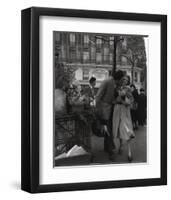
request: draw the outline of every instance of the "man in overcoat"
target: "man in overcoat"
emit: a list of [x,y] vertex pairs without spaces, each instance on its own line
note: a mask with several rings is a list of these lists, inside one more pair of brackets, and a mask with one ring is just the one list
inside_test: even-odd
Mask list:
[[112,117],[114,105],[115,98],[115,94],[116,88],[120,83],[120,82],[124,75],[124,72],[120,70],[116,72],[115,72],[114,76],[111,76],[107,79],[103,81],[98,90],[96,96],[96,103],[97,113],[100,118],[101,118],[101,122],[103,123],[104,128],[107,133],[104,138],[104,151],[106,151],[108,153],[109,157],[110,160],[114,161],[115,158],[113,150],[115,147],[113,140],[112,125]]

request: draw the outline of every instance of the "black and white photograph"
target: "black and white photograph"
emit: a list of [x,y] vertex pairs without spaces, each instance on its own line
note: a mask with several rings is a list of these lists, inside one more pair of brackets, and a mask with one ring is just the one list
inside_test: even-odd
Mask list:
[[34,7],[22,10],[22,138],[22,153],[21,157],[22,171],[22,189],[31,193],[44,192],[103,189],[112,188],[163,185],[167,185],[167,16],[163,15],[85,10]]
[[123,164],[127,164],[148,163],[148,117],[147,113],[148,81],[148,35],[144,35],[105,33],[100,33],[57,31],[53,31],[53,128],[53,167],[63,166],[88,165]]

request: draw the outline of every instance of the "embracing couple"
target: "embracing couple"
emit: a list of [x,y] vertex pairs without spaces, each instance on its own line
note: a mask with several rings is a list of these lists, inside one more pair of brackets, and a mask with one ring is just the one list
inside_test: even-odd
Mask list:
[[130,142],[133,137],[134,139],[134,134],[133,130],[131,117],[130,113],[130,109],[133,99],[131,91],[129,87],[130,81],[130,77],[126,76],[124,72],[119,70],[114,75],[103,81],[97,93],[96,98],[96,102],[97,112],[101,119],[103,126],[104,132],[106,132],[104,139],[104,149],[108,154],[110,160],[114,161],[116,156],[113,151],[116,147],[116,139],[119,139],[118,153],[122,154],[123,148],[123,144],[127,143],[127,151],[128,161],[131,162],[133,158],[132,155]]

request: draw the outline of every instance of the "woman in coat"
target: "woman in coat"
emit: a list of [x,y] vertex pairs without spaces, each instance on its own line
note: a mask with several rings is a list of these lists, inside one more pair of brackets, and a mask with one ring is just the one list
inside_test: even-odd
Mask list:
[[129,85],[129,78],[128,76],[124,76],[121,81],[121,82],[120,86],[116,89],[116,96],[114,104],[115,104],[113,114],[113,128],[114,142],[117,137],[120,141],[119,153],[122,153],[123,145],[126,141],[127,146],[127,150],[128,160],[129,161],[131,162],[133,158],[132,159],[131,144],[131,139],[135,137],[133,130],[132,120],[131,119],[130,108],[133,101],[133,97]]

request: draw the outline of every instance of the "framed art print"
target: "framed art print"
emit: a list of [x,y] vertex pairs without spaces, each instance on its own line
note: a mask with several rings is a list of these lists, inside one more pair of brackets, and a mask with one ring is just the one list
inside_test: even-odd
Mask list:
[[121,187],[150,186],[167,184],[167,15],[161,15],[114,12],[32,7],[22,11],[22,100],[22,136],[21,140],[22,146],[21,166],[22,170],[21,185],[22,189],[31,193],[95,189],[103,189]]

